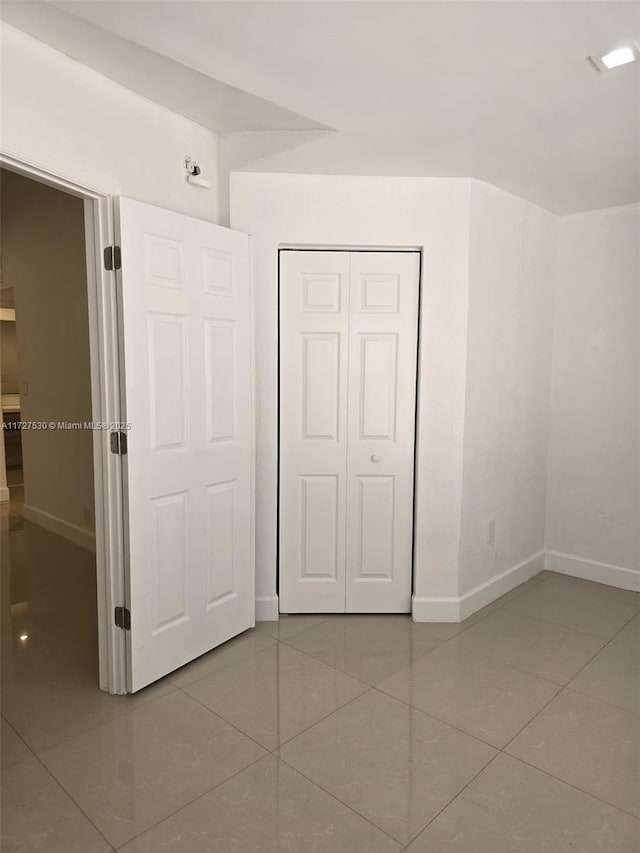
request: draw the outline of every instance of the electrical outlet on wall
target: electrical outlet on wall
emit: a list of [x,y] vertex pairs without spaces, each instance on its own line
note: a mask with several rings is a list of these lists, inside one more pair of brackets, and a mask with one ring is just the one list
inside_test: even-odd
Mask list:
[[92,511],[90,507],[83,507],[83,511],[84,523],[87,528],[92,529],[93,523],[92,517],[93,515]]
[[488,527],[487,544],[493,547],[495,540],[495,520],[492,519],[489,523]]
[[29,384],[28,380],[24,379],[23,379],[21,383],[21,396],[25,397],[29,395]]

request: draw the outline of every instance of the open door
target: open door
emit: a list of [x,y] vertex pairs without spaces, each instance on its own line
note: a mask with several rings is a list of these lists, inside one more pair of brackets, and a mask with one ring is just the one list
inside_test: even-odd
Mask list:
[[124,620],[131,623],[127,635],[128,689],[134,692],[254,625],[252,518],[251,306],[248,235],[122,197],[117,205],[121,258],[119,307],[124,418],[130,426],[123,460],[128,602]]

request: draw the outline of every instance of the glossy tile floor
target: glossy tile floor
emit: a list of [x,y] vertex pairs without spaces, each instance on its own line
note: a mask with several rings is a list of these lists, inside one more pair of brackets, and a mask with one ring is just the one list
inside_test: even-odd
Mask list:
[[637,853],[640,849],[640,795],[638,775],[640,595],[545,573],[460,625],[413,624],[405,617],[291,617],[261,625],[133,697],[112,697],[98,691],[93,556],[5,509],[2,561],[2,850],[6,853],[159,853],[391,853],[405,849],[414,853],[596,853]]

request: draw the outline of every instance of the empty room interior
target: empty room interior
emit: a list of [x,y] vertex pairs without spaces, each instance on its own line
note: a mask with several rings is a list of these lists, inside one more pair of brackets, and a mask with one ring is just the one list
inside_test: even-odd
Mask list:
[[633,0],[375,0],[92,0],[3,0],[0,10],[0,320],[3,434],[0,444],[1,851],[24,853],[640,853],[640,3]]

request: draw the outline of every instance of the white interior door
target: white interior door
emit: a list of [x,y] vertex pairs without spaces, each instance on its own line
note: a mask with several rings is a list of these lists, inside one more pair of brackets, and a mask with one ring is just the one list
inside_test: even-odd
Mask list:
[[345,612],[345,552],[349,279],[349,252],[295,252],[283,251],[280,258],[281,285],[280,294],[280,462],[279,535],[280,609],[284,612]]
[[351,254],[350,284],[349,371],[346,550],[346,612],[409,612],[411,608],[414,484],[414,453],[419,277],[419,253],[356,252]]
[[281,612],[406,612],[410,611],[413,523],[415,416],[419,282],[419,252],[333,252],[283,251],[280,262],[280,461],[279,546],[280,606]]
[[122,197],[117,204],[122,255],[120,312],[125,410],[129,428],[127,454],[123,457],[128,555],[127,575],[131,624],[127,642],[129,690],[136,691],[253,625],[251,339],[248,235]]

